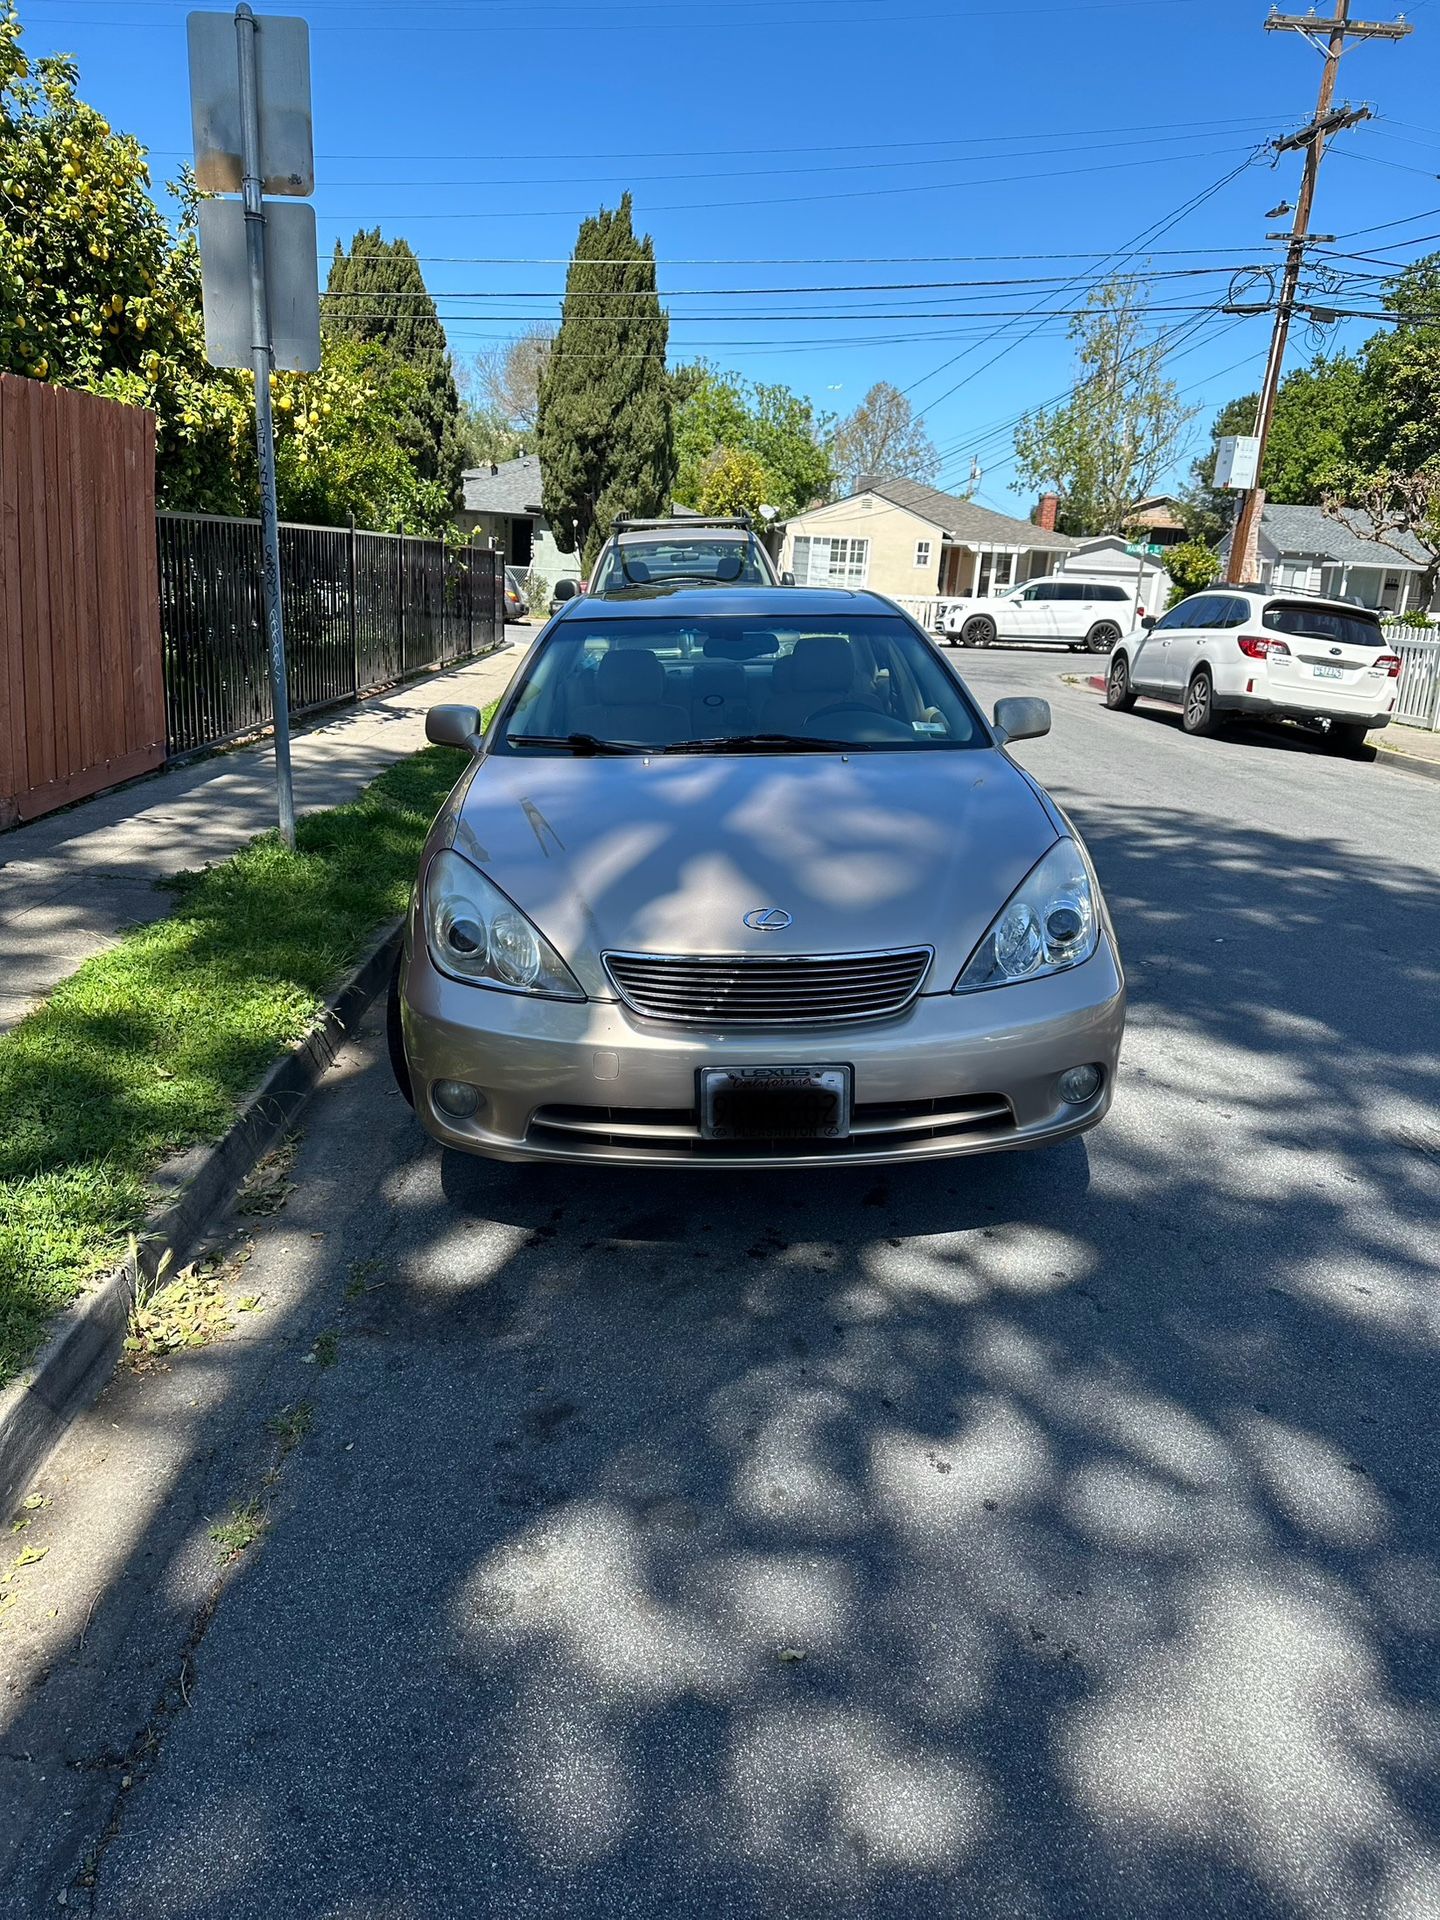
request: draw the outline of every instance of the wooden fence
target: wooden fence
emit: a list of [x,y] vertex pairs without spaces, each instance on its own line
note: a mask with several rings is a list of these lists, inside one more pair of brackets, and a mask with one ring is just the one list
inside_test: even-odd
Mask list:
[[165,713],[154,525],[154,418],[148,412],[37,381],[0,373],[0,826],[35,816],[159,766],[166,756]]

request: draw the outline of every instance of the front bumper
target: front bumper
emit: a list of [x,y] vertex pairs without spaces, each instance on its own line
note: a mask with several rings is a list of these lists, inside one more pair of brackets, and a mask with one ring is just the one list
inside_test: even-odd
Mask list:
[[[416,1110],[428,1133],[450,1147],[506,1161],[662,1166],[803,1167],[846,1161],[884,1164],[1046,1144],[1094,1126],[1110,1107],[1123,1030],[1124,977],[1107,930],[1090,962],[1052,977],[976,994],[924,994],[900,1017],[871,1023],[759,1031],[684,1027],[641,1019],[616,1001],[561,1002],[470,987],[436,972],[421,940],[408,946],[400,977],[402,1027]],[[698,1072],[701,1067],[845,1063],[852,1069],[855,1132],[844,1142],[709,1143],[698,1132]],[[1066,1069],[1091,1062],[1103,1070],[1100,1091],[1082,1107],[1062,1102],[1055,1082]],[[431,1089],[443,1079],[478,1087],[484,1099],[473,1117],[458,1120],[437,1108]]]

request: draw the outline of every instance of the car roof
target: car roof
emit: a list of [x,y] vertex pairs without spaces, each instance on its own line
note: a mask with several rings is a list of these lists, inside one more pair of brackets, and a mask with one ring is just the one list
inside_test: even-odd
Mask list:
[[700,524],[679,523],[674,526],[623,532],[613,537],[620,545],[689,543],[697,541],[727,541],[748,544],[753,536],[744,529]]
[[1200,592],[1209,595],[1247,595],[1259,600],[1269,601],[1273,600],[1355,614],[1368,615],[1378,621],[1380,617],[1378,611],[1354,600],[1313,593],[1301,588],[1289,588],[1248,583],[1232,586],[1221,583],[1201,590],[1188,598],[1200,597]]
[[669,618],[687,614],[701,617],[720,614],[752,618],[770,617],[792,625],[796,619],[866,615],[898,616],[899,609],[882,596],[867,590],[770,586],[758,587],[739,586],[671,588],[659,583],[649,588],[631,589],[621,598],[607,595],[580,596],[563,603],[559,620],[586,618],[622,619]]

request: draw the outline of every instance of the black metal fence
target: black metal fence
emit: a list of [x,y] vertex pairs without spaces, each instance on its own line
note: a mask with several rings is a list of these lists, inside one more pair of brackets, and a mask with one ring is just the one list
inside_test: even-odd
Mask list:
[[[290,707],[296,715],[342,703],[413,673],[491,651],[504,641],[503,557],[485,549],[448,547],[438,540],[281,523],[280,542]],[[265,727],[272,717],[261,595],[260,522],[162,512],[157,516],[160,588],[169,753],[179,755]]]

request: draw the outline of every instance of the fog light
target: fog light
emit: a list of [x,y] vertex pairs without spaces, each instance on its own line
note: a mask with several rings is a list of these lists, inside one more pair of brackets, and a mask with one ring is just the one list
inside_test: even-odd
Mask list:
[[1069,1104],[1082,1104],[1090,1100],[1099,1089],[1101,1082],[1101,1071],[1096,1065],[1083,1065],[1068,1070],[1059,1077],[1058,1086],[1062,1100]]
[[431,1091],[435,1105],[448,1116],[457,1119],[464,1119],[473,1116],[482,1103],[482,1095],[478,1089],[466,1083],[448,1080],[441,1080],[433,1083]]

